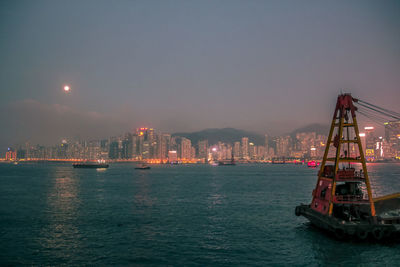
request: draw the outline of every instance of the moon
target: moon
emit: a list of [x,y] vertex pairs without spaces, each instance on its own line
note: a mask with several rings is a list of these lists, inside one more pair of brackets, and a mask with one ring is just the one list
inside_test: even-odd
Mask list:
[[71,91],[70,90],[70,87],[67,85],[64,86],[64,91],[67,92]]

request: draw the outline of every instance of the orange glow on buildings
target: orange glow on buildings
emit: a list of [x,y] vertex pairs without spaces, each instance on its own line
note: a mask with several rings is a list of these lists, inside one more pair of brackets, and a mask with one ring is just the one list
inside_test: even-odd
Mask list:
[[17,160],[17,156],[16,151],[13,151],[13,150],[9,148],[7,152],[6,153],[5,160],[8,161],[13,161]]

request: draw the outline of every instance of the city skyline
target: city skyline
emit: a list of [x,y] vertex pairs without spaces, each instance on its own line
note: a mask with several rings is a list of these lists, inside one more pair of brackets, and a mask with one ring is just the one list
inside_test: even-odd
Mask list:
[[[307,160],[312,159],[316,160],[321,159],[325,150],[328,136],[315,126],[303,128],[293,132],[289,135],[275,136],[264,135],[260,141],[261,136],[255,136],[248,132],[231,129],[214,129],[212,134],[217,135],[218,140],[204,132],[193,133],[193,137],[182,134],[172,134],[159,131],[153,128],[140,127],[131,132],[102,139],[80,139],[76,138],[64,139],[57,144],[51,146],[35,145],[30,143],[20,144],[13,148],[9,147],[5,154],[5,161],[24,160],[114,160],[135,161],[146,160],[152,163],[182,162],[187,163],[203,163],[215,161],[231,160],[254,161],[262,162],[278,159]],[[360,137],[365,157],[368,161],[400,159],[400,121],[385,123],[385,136],[378,136],[375,127],[371,126],[361,127]],[[356,147],[352,145],[348,149],[349,155],[358,153]],[[233,134],[237,137],[221,136],[221,134],[229,135]]]

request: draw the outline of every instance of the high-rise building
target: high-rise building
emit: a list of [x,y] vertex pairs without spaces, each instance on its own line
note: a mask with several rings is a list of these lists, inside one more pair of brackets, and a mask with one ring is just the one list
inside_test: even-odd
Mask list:
[[17,155],[16,150],[15,152],[12,148],[8,148],[7,152],[6,153],[5,160],[9,161],[14,160],[18,159],[17,158]]
[[301,133],[296,133],[296,137],[293,141],[293,147],[292,155],[295,154],[299,156],[300,157],[313,157],[311,158],[317,157],[318,152],[317,145],[317,136],[316,132],[299,132]]
[[385,127],[385,136],[386,140],[390,143],[392,142],[397,143],[399,142],[400,134],[400,121],[391,121],[393,122],[388,122],[384,123]]
[[106,159],[108,158],[109,150],[109,141],[106,139],[100,141],[100,151],[99,158],[102,159]]
[[251,159],[255,159],[257,156],[257,149],[255,145],[253,145],[255,144],[251,142],[250,141],[248,150],[249,152],[249,158]]
[[360,140],[361,142],[361,144],[363,151],[365,157],[366,145],[366,135],[363,131],[362,133],[359,133]]
[[139,137],[136,135],[132,135],[132,158],[137,159],[139,155],[138,150],[138,143]]
[[[67,159],[67,155],[68,145],[69,147],[67,140],[65,139],[63,139],[59,147],[58,154],[58,158],[61,159]],[[35,158],[40,158],[39,154],[38,156],[37,154]],[[37,149],[36,152],[38,152]]]
[[17,155],[16,155],[18,159],[25,159],[26,157],[26,150],[21,148],[22,149],[18,149],[17,151]]
[[242,137],[241,144],[241,158],[244,159],[249,159],[249,141],[248,137]]
[[270,147],[268,153],[269,158],[271,158],[275,157],[275,149],[272,147]]
[[190,159],[192,159],[196,158],[196,151],[195,147],[192,146],[191,149],[191,155]]
[[290,153],[290,136],[285,136],[281,137],[278,137],[276,141],[276,153],[278,157],[287,157]]
[[180,151],[180,158],[183,159],[191,159],[192,149],[191,145],[191,141],[188,139],[183,137],[181,138]]
[[167,159],[168,157],[168,153],[170,144],[171,136],[170,134],[165,134],[159,134],[157,138],[158,139],[157,146],[157,158],[163,160]]
[[240,157],[241,151],[240,146],[240,142],[234,142],[233,152],[235,159],[239,159]]
[[87,149],[85,159],[87,159],[96,160],[100,158],[100,154],[101,148],[100,150],[101,144],[100,146],[100,141],[94,140],[93,141],[89,141],[87,144]]
[[208,140],[202,140],[198,141],[198,158],[207,159],[208,153]]
[[133,135],[129,134],[130,133],[126,134],[124,140],[123,138],[122,143],[121,158],[124,159],[131,159],[133,155],[132,136]]
[[257,150],[256,157],[255,159],[260,160],[264,160],[266,156],[265,147],[266,146],[256,146]]
[[391,122],[387,122],[383,125],[385,125],[385,135],[387,143],[390,148],[386,156],[387,157],[400,157],[400,121],[393,121]]
[[150,149],[151,144],[150,141],[144,141],[142,147],[142,152],[141,157],[142,155],[142,159],[149,159],[151,158]]
[[109,154],[109,158],[112,159],[118,159],[119,157],[119,148],[118,143],[117,141],[114,141],[110,142]]
[[168,152],[168,160],[170,163],[174,163],[178,162],[178,160],[177,151],[173,150],[169,151]]
[[[137,155],[143,157],[141,158],[147,159],[157,157],[157,140],[154,129],[152,128],[142,127],[136,129],[137,142],[136,143],[136,153]],[[135,154],[134,151],[133,154]]]
[[139,156],[137,157],[141,157],[143,153],[144,137],[144,135],[142,134],[138,135],[137,134],[136,143],[136,154]]
[[366,126],[368,127],[364,127],[365,135],[365,158],[368,160],[374,160],[375,158],[375,144],[376,142],[374,134],[374,127],[370,126]]

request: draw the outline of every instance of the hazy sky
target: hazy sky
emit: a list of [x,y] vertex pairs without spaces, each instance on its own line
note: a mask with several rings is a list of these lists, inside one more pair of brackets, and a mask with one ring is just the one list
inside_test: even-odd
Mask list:
[[[400,1],[265,1],[194,1],[190,0],[180,1],[2,1],[0,3],[0,123],[0,149],[18,142],[55,143],[62,137],[104,137],[121,134],[142,125],[151,126],[164,131],[191,131],[214,127],[231,127],[278,134],[315,122],[329,124],[336,98],[341,88],[364,100],[398,111],[400,96]],[[64,83],[71,85],[71,92],[67,94],[62,91]]]

